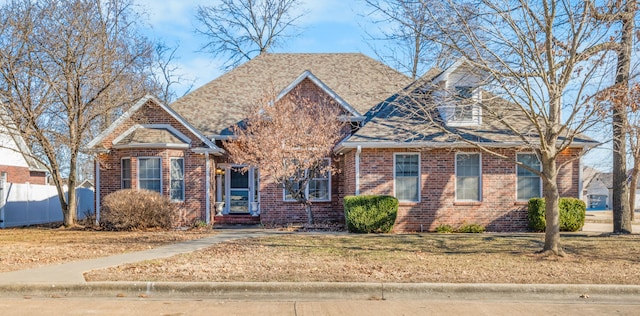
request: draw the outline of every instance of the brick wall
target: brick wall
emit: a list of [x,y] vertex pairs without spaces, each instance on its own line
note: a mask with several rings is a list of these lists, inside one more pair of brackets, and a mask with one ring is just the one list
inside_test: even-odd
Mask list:
[[46,184],[46,173],[37,171],[30,171],[28,167],[12,166],[0,165],[0,173],[5,172],[7,173],[7,181],[10,183],[15,183],[19,184],[23,183],[40,184]]
[[[294,201],[284,201],[282,186],[275,184],[271,179],[261,172],[260,187],[260,201],[261,219],[263,223],[281,224],[294,223],[306,223],[308,217],[304,206]],[[344,222],[344,216],[342,203],[344,195],[343,184],[344,178],[340,172],[331,175],[331,201],[325,202],[312,202],[311,208],[315,223],[325,223]],[[340,165],[340,159],[331,159],[337,170]]]
[[[179,209],[174,218],[175,226],[184,226],[193,224],[197,220],[205,220],[206,210],[205,200],[206,194],[205,155],[194,153],[189,149],[162,149],[113,149],[107,154],[98,155],[100,166],[100,194],[102,198],[111,193],[121,189],[121,158],[131,158],[132,189],[138,188],[137,177],[138,157],[160,157],[162,165],[162,194],[169,197],[170,169],[170,158],[184,158],[185,202],[175,202]],[[169,124],[191,139],[191,148],[196,147],[202,142],[180,123],[154,103],[150,101],[131,117],[103,140],[102,145],[107,149],[111,148],[113,140],[135,124]],[[211,186],[212,191],[215,186]]]
[[[395,227],[396,231],[433,231],[438,225],[445,224],[456,226],[466,223],[482,224],[492,231],[518,231],[525,230],[527,225],[526,202],[516,202],[516,183],[515,164],[488,154],[481,154],[482,173],[481,202],[455,202],[455,151],[448,149],[435,149],[418,151],[403,149],[363,149],[360,158],[360,195],[381,194],[394,195],[393,163],[394,153],[407,152],[420,152],[420,186],[421,202],[401,202]],[[578,183],[579,161],[576,160],[562,168],[558,181],[561,196],[578,197]],[[572,150],[561,156],[558,163],[562,163],[575,156],[580,151]],[[355,194],[355,187],[350,184],[352,180],[345,179],[347,195]],[[500,153],[513,158],[517,152],[505,149]],[[355,169],[354,164],[349,157],[345,170]],[[475,150],[464,150],[464,152],[472,152]]]

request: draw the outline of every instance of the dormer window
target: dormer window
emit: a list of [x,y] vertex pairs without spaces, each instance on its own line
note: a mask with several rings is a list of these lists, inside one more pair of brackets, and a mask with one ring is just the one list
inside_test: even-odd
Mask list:
[[475,88],[471,86],[454,86],[453,96],[450,105],[449,115],[446,120],[448,125],[453,126],[458,126],[479,125],[481,121],[480,117],[481,113],[478,103],[479,97],[479,91]]

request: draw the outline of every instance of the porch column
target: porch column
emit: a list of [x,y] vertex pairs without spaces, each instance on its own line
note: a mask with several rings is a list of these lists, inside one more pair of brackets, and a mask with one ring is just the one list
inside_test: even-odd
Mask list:
[[205,198],[205,215],[206,219],[205,220],[206,224],[210,224],[211,220],[210,205],[210,198],[211,188],[210,179],[211,181],[210,172],[211,168],[210,167],[210,162],[209,153],[205,153],[205,174],[206,172],[205,180],[206,184],[205,185],[206,189]]

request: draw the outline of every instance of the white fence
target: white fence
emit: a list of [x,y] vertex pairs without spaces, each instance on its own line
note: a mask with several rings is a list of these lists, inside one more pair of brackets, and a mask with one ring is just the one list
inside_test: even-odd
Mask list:
[[[63,221],[63,216],[57,193],[55,186],[47,185],[22,184],[4,183],[0,179],[0,228],[31,225]],[[91,189],[83,188],[77,188],[75,191],[78,202],[77,213],[79,219],[83,219],[86,215],[94,212],[94,193]]]

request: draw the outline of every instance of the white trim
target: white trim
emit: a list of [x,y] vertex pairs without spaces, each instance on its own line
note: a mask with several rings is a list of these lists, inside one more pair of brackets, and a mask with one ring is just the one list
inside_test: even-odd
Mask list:
[[[169,198],[173,201],[180,202],[184,202],[186,197],[185,194],[185,161],[184,157],[170,157],[169,160],[170,165],[169,166],[169,187],[168,185],[169,193]],[[172,172],[173,166],[172,161],[174,160],[178,160],[178,159],[182,160],[182,199],[173,199],[171,195],[171,181],[173,181],[172,176]]]
[[398,155],[414,155],[418,156],[418,160],[417,193],[417,200],[402,200],[398,199],[401,203],[402,202],[421,203],[421,198],[422,192],[421,185],[422,179],[421,181],[422,174],[421,154],[414,152],[394,152],[393,157],[393,195],[397,198],[396,183],[396,163],[397,163],[396,159]]
[[95,207],[95,224],[99,226],[100,220],[101,204],[101,197],[100,192],[101,186],[100,169],[100,165],[99,160],[97,157],[95,160],[94,158],[95,178],[96,183],[95,198],[96,202]]
[[113,146],[112,148],[117,149],[139,148],[144,148],[142,149],[151,148],[157,148],[178,149],[188,149],[190,145],[186,144],[162,143],[145,143],[143,144],[130,144]]
[[[454,158],[454,201],[459,202],[483,202],[483,178],[482,167],[483,163],[482,158],[482,153],[478,152],[456,152]],[[478,200],[458,199],[457,190],[457,176],[458,178],[457,171],[458,167],[457,162],[458,162],[457,157],[460,155],[478,155],[479,173],[478,178]]]
[[353,115],[356,119],[360,119],[362,116],[357,110],[350,105],[336,93],[318,78],[310,71],[306,70],[278,94],[275,100],[276,102],[278,101],[290,92],[299,84],[305,79],[309,79],[338,103],[346,110]]
[[210,158],[208,154],[205,154],[205,182],[206,180],[205,186],[205,190],[206,194],[205,199],[205,220],[206,224],[210,224],[211,220],[210,211],[210,203],[211,205],[210,194],[211,190],[210,179],[211,179],[210,174],[211,169],[210,164]]
[[[519,199],[518,196],[518,168],[520,167],[517,162],[518,162],[518,155],[534,155],[538,161],[540,165],[540,167],[539,171],[542,171],[542,163],[534,152],[530,152],[524,151],[526,152],[516,152],[515,176],[515,200],[522,202],[530,200],[528,199]],[[539,181],[539,192],[538,197],[542,197],[543,191],[543,186],[542,179],[541,177],[536,175],[538,177]]]
[[149,129],[165,129],[176,136],[182,141],[187,144],[187,147],[191,143],[191,139],[184,134],[179,131],[172,126],[168,124],[135,124],[126,131],[114,139],[111,143],[114,145],[138,129],[142,128]]
[[86,148],[93,148],[102,142],[106,136],[114,132],[116,128],[126,121],[144,105],[149,101],[154,102],[180,123],[199,139],[208,146],[213,149],[218,150],[218,154],[222,152],[220,148],[216,146],[213,142],[203,135],[176,112],[168,106],[159,101],[157,98],[151,95],[146,95],[137,102],[127,111],[115,121],[106,129],[86,145]]
[[162,164],[163,164],[161,156],[142,156],[140,157],[136,157],[137,170],[136,171],[136,178],[137,184],[136,189],[138,190],[142,189],[140,186],[140,160],[143,159],[159,159],[160,161],[159,165],[160,169],[160,193],[162,196],[164,191],[163,188],[163,168]]
[[[309,199],[309,190],[310,182],[314,180],[320,180],[324,181],[326,178],[310,178],[305,188],[305,196],[308,201],[315,202],[332,202],[332,192],[331,187],[332,183],[332,176],[331,171],[328,171],[329,174],[327,179],[328,181],[328,186],[327,190],[328,194],[328,199]],[[296,199],[286,199],[286,189],[283,188],[282,193],[283,191],[283,202],[296,202]],[[332,163],[331,158],[323,158],[322,160],[327,160],[330,167]],[[309,169],[305,169],[305,174],[308,174]]]
[[456,62],[450,66],[444,71],[437,76],[432,80],[432,84],[436,84],[444,80],[448,80],[448,76],[458,68],[468,61],[463,57],[459,59]]
[[[359,146],[372,149],[377,148],[445,148],[465,148],[469,149],[478,147],[464,142],[457,141],[455,142],[427,142],[423,141],[405,142],[384,141],[380,142],[347,142],[349,137],[344,140],[346,141],[341,142],[334,147],[334,152],[340,152],[346,149],[355,149]],[[510,148],[527,146],[527,144],[520,142],[499,142],[494,143],[480,143],[483,147],[498,148]],[[593,147],[601,144],[594,141],[593,143],[585,144],[581,142],[574,142],[567,148],[576,148]]]
[[579,161],[578,184],[578,198],[581,200],[583,200],[584,196],[583,195],[584,186],[583,188],[583,161],[582,159],[583,157],[582,154],[578,160]]
[[355,194],[356,196],[360,195],[360,162],[361,146],[358,146],[355,155]]
[[121,177],[120,189],[125,189],[123,183],[123,160],[129,160],[129,164],[130,172],[129,176],[130,186],[128,189],[132,189],[133,187],[132,183],[133,179],[133,170],[131,162],[131,157],[122,157],[120,160],[120,179]]

